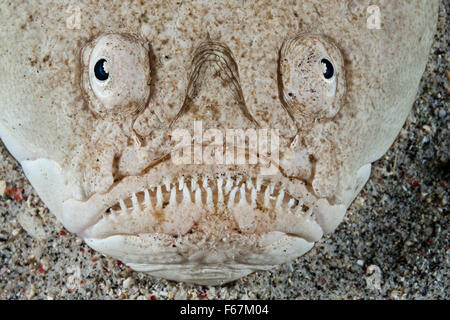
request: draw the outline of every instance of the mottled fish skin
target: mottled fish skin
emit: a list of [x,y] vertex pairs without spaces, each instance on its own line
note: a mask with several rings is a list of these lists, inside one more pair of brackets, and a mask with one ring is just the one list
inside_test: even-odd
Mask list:
[[[41,198],[68,230],[81,236],[94,249],[123,261],[135,269],[168,279],[205,284],[221,284],[293,259],[307,252],[326,234],[333,232],[370,175],[371,164],[385,153],[399,132],[410,110],[427,61],[437,21],[438,0],[391,1],[381,0],[313,0],[296,2],[192,1],[155,1],[140,3],[129,1],[41,1],[28,2],[1,2],[0,7],[0,39],[0,137],[10,152],[21,164],[27,177]],[[173,133],[183,132],[199,146],[198,129],[214,134],[202,137],[201,147],[205,147],[216,137],[230,129],[257,132],[277,133],[277,148],[266,154],[252,144],[242,148],[235,144],[228,146],[231,151],[242,150],[249,155],[258,153],[257,163],[221,164],[215,157],[210,164],[194,156],[190,164],[179,165],[173,160],[180,145]],[[267,172],[264,163],[271,163],[276,170]],[[225,143],[214,140],[220,148]]]

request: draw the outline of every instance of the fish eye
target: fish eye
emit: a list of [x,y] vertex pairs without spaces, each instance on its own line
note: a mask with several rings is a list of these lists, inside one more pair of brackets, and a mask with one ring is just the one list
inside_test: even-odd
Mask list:
[[82,79],[84,92],[87,96],[90,109],[95,113],[102,116],[123,114],[124,115],[139,112],[145,108],[150,95],[151,72],[150,68],[149,45],[141,40],[131,35],[117,34],[107,34],[94,40],[85,47],[82,54],[83,64],[83,74]]
[[341,99],[345,91],[344,60],[338,47],[332,43],[330,39],[320,35],[300,34],[292,38],[288,38],[283,44],[280,51],[279,63],[281,96],[282,100],[293,116],[299,119],[312,119],[330,118],[336,115],[340,108],[341,104]]
[[105,70],[104,65],[106,61],[105,59],[101,59],[99,60],[98,60],[94,67],[94,73],[96,78],[101,81],[104,81],[108,79],[109,75]]
[[323,64],[324,70],[323,75],[327,80],[331,79],[334,75],[334,68],[332,63],[327,59],[322,59],[321,62],[322,66]]

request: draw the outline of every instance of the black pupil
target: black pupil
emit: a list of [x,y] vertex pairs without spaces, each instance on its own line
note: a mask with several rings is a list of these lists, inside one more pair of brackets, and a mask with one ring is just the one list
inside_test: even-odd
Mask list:
[[329,60],[325,59],[323,59],[322,58],[321,63],[325,65],[326,69],[326,70],[323,75],[327,79],[331,79],[333,77],[334,73],[334,68],[332,64]]
[[100,59],[95,65],[94,70],[95,76],[98,80],[103,81],[107,80],[109,76],[109,75],[104,69],[104,63],[107,61],[104,59]]

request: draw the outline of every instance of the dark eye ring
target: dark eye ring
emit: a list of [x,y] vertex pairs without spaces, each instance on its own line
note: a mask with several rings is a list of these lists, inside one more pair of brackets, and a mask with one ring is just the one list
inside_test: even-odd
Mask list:
[[324,73],[323,74],[326,80],[327,79],[331,79],[334,75],[334,69],[333,65],[330,61],[326,59],[322,59],[321,62],[323,64],[324,64],[326,69]]
[[109,75],[104,69],[104,64],[106,61],[105,59],[101,59],[95,64],[94,69],[95,76],[98,80],[103,81],[104,81],[108,79]]

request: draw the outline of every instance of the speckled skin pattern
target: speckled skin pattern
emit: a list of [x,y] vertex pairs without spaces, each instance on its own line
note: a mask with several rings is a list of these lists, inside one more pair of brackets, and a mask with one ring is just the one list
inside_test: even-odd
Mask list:
[[[405,117],[409,109],[409,99],[413,98],[413,94],[415,90],[411,89],[416,86],[412,84],[417,81],[421,74],[420,70],[421,68],[421,61],[423,61],[426,56],[428,46],[426,42],[419,46],[415,45],[415,48],[422,48],[423,50],[411,61],[412,65],[404,71],[404,68],[391,66],[389,69],[381,69],[374,73],[374,70],[365,69],[371,58],[369,56],[367,60],[361,59],[361,53],[357,54],[350,48],[355,48],[350,44],[346,45],[342,43],[341,39],[335,39],[339,36],[337,34],[339,30],[334,30],[325,23],[315,26],[313,33],[310,28],[313,28],[314,22],[309,22],[309,28],[306,21],[303,32],[309,32],[310,34],[321,33],[325,33],[325,30],[318,30],[325,27],[327,35],[334,39],[337,43],[341,43],[341,49],[346,48],[351,52],[346,53],[344,49],[343,53],[346,58],[351,58],[350,61],[345,61],[346,65],[350,74],[354,75],[359,73],[360,76],[367,75],[367,78],[363,77],[366,80],[370,78],[369,83],[365,83],[366,85],[372,83],[383,83],[388,84],[390,80],[390,75],[397,74],[398,78],[396,79],[397,85],[396,89],[401,91],[395,92],[390,92],[383,97],[387,99],[398,106],[405,106],[401,108],[394,110],[387,109],[382,111],[381,109],[375,107],[374,103],[378,102],[378,100],[371,97],[370,91],[366,86],[361,93],[361,87],[364,83],[358,82],[358,77],[346,79],[351,85],[346,89],[348,90],[344,106],[349,108],[344,111],[341,111],[340,116],[333,118],[335,123],[333,128],[333,126],[327,128],[327,124],[321,125],[320,123],[309,127],[313,133],[311,134],[301,134],[307,141],[309,136],[319,137],[329,130],[336,133],[330,136],[337,136],[336,132],[343,135],[344,138],[339,139],[336,141],[340,147],[339,150],[327,147],[326,143],[322,144],[315,142],[305,143],[313,146],[312,148],[317,154],[321,154],[320,151],[329,150],[319,157],[317,168],[323,168],[314,173],[318,174],[308,181],[308,174],[305,179],[307,184],[310,183],[315,193],[321,197],[326,198],[332,203],[338,204],[343,203],[349,204],[353,198],[352,196],[345,195],[344,189],[352,179],[352,172],[368,161],[372,161],[380,156],[388,146],[384,146],[384,144],[395,136],[396,129],[395,128],[402,124],[401,119]],[[250,111],[258,122],[268,122],[273,121],[276,125],[278,116],[282,118],[279,120],[283,120],[282,109],[280,109],[278,113],[267,109],[270,100],[275,98],[267,96],[267,92],[276,90],[269,90],[265,92],[256,93],[256,96],[261,98],[263,102],[261,105],[262,111],[254,111],[258,103],[252,105],[251,99],[247,96],[249,91],[245,86],[245,79],[252,71],[245,70],[247,64],[243,63],[239,63],[241,74],[242,89],[247,99],[247,106]],[[389,40],[384,38],[377,40],[384,41],[392,41],[385,47],[380,50],[376,50],[372,59],[378,59],[377,52],[385,57],[391,52],[397,55],[392,58],[398,58],[398,54],[401,57],[399,61],[400,64],[405,63],[402,59],[407,56],[406,54],[410,45],[408,41],[410,40],[409,36],[404,36],[400,39],[395,37],[395,33],[390,35],[391,37]],[[416,30],[416,34],[412,31],[411,38],[418,36],[419,42],[425,39],[429,38],[429,34],[433,32],[431,27],[425,35],[419,36],[419,31],[427,30],[426,26],[424,30],[420,22],[432,20],[430,17],[424,16],[423,20],[419,19],[415,20],[417,29],[411,27],[411,30]],[[367,106],[368,109],[362,108],[360,115],[368,112],[373,116],[368,119],[363,120],[357,116],[357,120],[350,120],[356,116],[351,110],[352,99],[358,99],[358,106]],[[36,145],[38,145],[44,141],[48,141],[49,137],[45,133],[45,129],[40,129],[37,133],[42,135],[37,139],[34,131],[34,135],[30,136],[30,132],[26,132],[30,129],[26,129],[23,131],[19,130],[20,134],[19,136],[23,134],[29,140],[34,140]],[[315,120],[308,117],[304,118],[299,117],[295,117],[295,110],[290,110],[287,106],[286,110],[291,116],[293,127],[304,127],[305,121],[308,122]],[[225,35],[212,35],[212,39],[220,39],[229,45],[235,56],[245,57],[245,54],[238,54],[239,50],[233,43],[233,39],[227,40]],[[22,151],[20,147],[12,147],[17,149],[12,151],[20,161],[20,155],[26,158],[32,158],[42,156],[41,150],[35,151],[35,155]],[[87,115],[77,114],[77,116],[69,116],[72,120],[76,118],[82,123],[78,122],[76,128],[79,130],[85,130],[90,128],[86,126],[86,122],[89,121],[89,118],[83,118]],[[85,185],[81,191],[77,190],[77,196],[83,198],[86,192],[90,194],[88,190],[102,190],[101,185],[91,181],[90,185],[90,189],[88,185],[87,190]],[[59,147],[70,148],[63,140],[68,137],[63,134],[58,137],[58,143],[56,143]],[[143,128],[146,125],[140,124],[137,120],[138,125],[134,127],[140,136],[145,135],[150,133],[145,133]],[[65,129],[63,117],[56,117],[56,125],[61,127],[61,131],[57,132],[60,133]],[[337,225],[334,220],[329,227],[330,230],[327,230],[327,225],[325,221],[321,226],[324,231],[332,231]],[[161,115],[165,112],[158,111],[158,100],[155,103],[155,109],[153,110],[159,119],[165,118]],[[54,197],[53,190],[43,191],[48,192],[44,197],[45,201],[48,202],[57,201],[50,199],[50,195]],[[55,154],[58,154],[56,148],[52,151],[51,140],[50,143],[46,144],[44,148],[47,153],[55,152]],[[349,151],[355,148],[359,148],[363,151],[349,158],[346,156],[352,152]],[[195,112],[190,116],[184,119],[184,121],[188,122],[198,118],[199,114]],[[332,179],[335,179],[329,170],[334,170],[337,168],[341,170],[338,174],[337,182]],[[328,157],[335,157],[340,161],[337,167],[331,163]],[[126,169],[121,173],[127,175],[127,169],[131,172],[138,169],[130,167],[125,164]],[[367,104],[360,101],[361,96],[363,93],[367,95],[362,97],[369,97]],[[152,121],[152,115],[148,116],[142,116],[147,124]],[[394,4],[390,9],[394,12],[399,12],[401,8]],[[287,132],[282,132],[282,137],[290,137],[289,128],[286,128]],[[363,37],[358,40],[363,42],[358,44],[370,44],[366,41],[369,39]],[[23,218],[22,224],[24,224],[30,226],[30,219]],[[163,84],[159,83],[162,87],[158,87],[158,84],[154,85],[156,89],[160,89],[168,84],[164,80]],[[347,124],[349,128],[344,129],[340,129],[339,123],[343,123]],[[50,57],[45,56],[42,61],[46,62],[50,61],[49,64],[55,63],[50,60]],[[413,7],[407,7],[403,8],[408,14],[415,15],[409,10]],[[402,97],[405,100],[397,100],[402,89],[403,91],[404,89]],[[43,115],[44,119],[55,120],[53,116],[47,116]],[[323,18],[322,14],[319,9],[318,18],[327,20],[327,17]],[[399,28],[398,21],[394,19],[391,21],[397,27]],[[259,74],[255,79],[264,79],[264,75]],[[271,54],[265,54],[263,57],[270,60]],[[427,12],[427,10],[420,10],[416,7],[413,8],[419,12]],[[264,119],[265,115],[270,115],[272,120]],[[44,99],[48,98],[48,95],[39,96],[40,99]],[[376,139],[375,133],[378,133],[382,139]],[[412,23],[412,21],[399,22],[405,24]],[[150,30],[142,28],[144,29],[140,30],[144,33]],[[236,120],[239,116],[237,115],[230,118]],[[95,34],[94,36],[87,39],[91,41],[95,38]],[[356,185],[353,185],[352,188],[356,186],[357,190],[359,182],[356,182]],[[275,51],[270,49],[264,48],[268,52]],[[58,90],[53,88],[53,91],[47,93],[50,94]],[[31,61],[30,65],[36,64],[36,61]],[[322,116],[313,115],[320,120]],[[242,124],[242,121],[234,121],[235,123]],[[86,44],[81,43],[80,47],[85,47]],[[400,79],[407,81],[403,85]],[[336,187],[336,182],[340,183],[340,187]],[[377,111],[370,111],[373,106]],[[361,127],[361,120],[366,125]],[[367,135],[367,137],[361,134],[359,130]],[[82,136],[87,134],[83,132],[79,134]],[[353,23],[358,24],[358,18],[356,17],[356,22]],[[8,121],[14,118],[10,115]],[[155,56],[159,57],[159,54],[155,52]],[[75,76],[73,81],[77,81],[77,77]],[[327,176],[320,178],[320,174]],[[127,281],[127,288],[131,282]],[[220,104],[220,99],[215,102]],[[122,30],[114,30],[116,33]],[[76,98],[72,102],[76,104]],[[395,29],[393,25],[390,30]],[[395,47],[395,45],[400,45],[400,47]],[[63,103],[63,107],[68,105]],[[31,128],[33,127],[27,126],[25,128]],[[71,154],[66,149],[66,153]],[[69,225],[69,230],[73,228]],[[70,111],[71,106],[67,107]],[[23,125],[20,122],[19,127]],[[22,155],[27,153],[26,157]],[[385,24],[383,27],[388,28]],[[378,67],[383,68],[380,64]],[[205,100],[207,97],[202,96]],[[301,171],[300,176],[304,173]],[[237,105],[241,102],[237,101]],[[8,125],[12,125],[10,121]],[[355,123],[354,127],[351,123]],[[23,139],[23,135],[19,138]],[[21,161],[25,161],[23,157]],[[91,170],[95,166],[91,166]],[[72,272],[76,274],[76,270]],[[58,211],[58,210],[51,209],[54,211]],[[411,57],[415,55],[408,55]],[[406,63],[402,66],[408,65]],[[270,84],[273,85],[274,81]],[[97,175],[90,173],[94,176]],[[340,219],[336,222],[339,223]],[[428,26],[432,26],[432,23]],[[404,52],[404,55],[400,54]],[[418,63],[414,63],[415,60]],[[269,78],[273,78],[270,75]],[[391,91],[394,91],[393,87]],[[341,159],[347,159],[344,161]],[[119,172],[120,170],[120,164],[119,166]],[[343,178],[344,182],[341,182]],[[59,217],[60,215],[56,212]],[[328,17],[328,19],[333,19]],[[148,110],[147,108],[144,112]],[[39,110],[40,112],[44,110]],[[397,120],[390,121],[394,119]],[[252,95],[253,98],[255,95]],[[176,95],[170,97],[177,96]],[[43,102],[44,106],[45,102]],[[72,128],[71,126],[67,126]],[[390,142],[388,142],[389,146]]]

